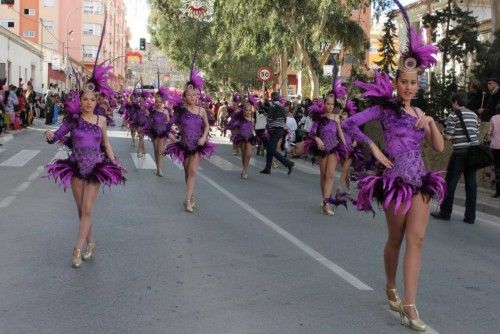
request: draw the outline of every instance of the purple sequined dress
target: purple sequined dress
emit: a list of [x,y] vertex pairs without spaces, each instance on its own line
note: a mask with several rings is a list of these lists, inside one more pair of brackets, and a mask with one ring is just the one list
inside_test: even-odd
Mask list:
[[201,157],[208,158],[215,152],[215,145],[207,140],[206,140],[204,145],[200,146],[198,145],[198,141],[202,136],[204,132],[204,122],[202,117],[189,111],[186,107],[182,106],[175,111],[173,119],[171,121],[172,124],[176,124],[179,130],[179,134],[180,138],[178,142],[170,143],[162,154],[168,155],[175,161],[183,162],[187,157],[196,153],[200,153]]
[[128,108],[127,109],[127,120],[130,127],[134,129],[139,129],[143,127],[145,125],[146,121],[146,114],[145,109],[139,106],[138,104],[134,103]]
[[[76,177],[94,183],[99,183],[109,186],[113,185],[124,184],[126,180],[123,174],[123,168],[109,160],[106,155],[101,146],[102,142],[102,129],[96,124],[90,123],[79,117],[78,119],[71,122],[65,121],[54,134],[54,139],[48,143],[61,142],[70,143],[71,151],[69,158],[56,160],[47,165],[48,172],[47,177],[52,178],[59,184],[63,186],[64,190],[70,185],[72,177]],[[69,137],[64,136],[68,133],[70,133]]]
[[248,142],[252,145],[257,145],[257,138],[254,133],[254,123],[246,119],[244,110],[240,110],[240,111],[233,113],[231,119],[229,123],[226,127],[227,130],[231,130],[231,134],[230,139],[233,143],[237,145]]
[[[345,159],[348,153],[346,146],[339,142],[337,131],[337,123],[335,120],[327,118],[326,116],[321,116],[317,121],[313,122],[312,126],[307,136],[304,140],[304,151],[306,154],[310,154],[314,156],[324,157],[334,153],[337,155],[337,159]],[[315,137],[319,137],[324,144],[324,150],[318,149]]]
[[367,174],[359,179],[358,186],[357,208],[364,211],[373,210],[371,204],[375,197],[386,210],[394,202],[394,212],[402,208],[405,215],[410,208],[412,197],[420,192],[427,200],[436,195],[441,202],[446,192],[445,182],[439,173],[425,170],[421,152],[422,144],[425,134],[424,129],[415,129],[416,118],[403,111],[399,114],[392,109],[377,105],[353,116],[344,122],[343,126],[344,132],[348,133],[354,139],[361,143],[370,143],[372,142],[358,127],[368,122],[377,120],[381,122],[384,134],[385,150],[387,156],[394,164],[393,168]]
[[[149,137],[150,139],[154,140],[158,138],[163,138],[163,139],[167,138],[171,128],[171,123],[167,121],[167,115],[163,112],[161,112],[153,108],[150,113],[146,120],[145,125],[143,129],[143,133]],[[168,112],[166,109],[163,111]]]

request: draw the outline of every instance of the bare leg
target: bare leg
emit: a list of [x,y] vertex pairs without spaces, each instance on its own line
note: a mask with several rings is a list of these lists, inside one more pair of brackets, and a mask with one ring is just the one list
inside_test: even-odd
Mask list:
[[[400,248],[404,237],[406,226],[405,222],[407,217],[400,211],[394,214],[394,201],[385,212],[388,232],[388,236],[384,250],[384,262],[386,277],[386,288],[387,290],[396,288],[396,278]],[[392,301],[396,301],[396,296],[394,291],[387,291],[387,297]]]
[[130,127],[130,131],[132,140],[132,144],[135,144],[136,130],[134,127]]
[[326,168],[324,182],[324,198],[327,198],[331,196],[334,183],[334,179],[337,162],[337,158],[336,154],[329,154],[328,156],[324,158],[326,161]]
[[[403,305],[411,304],[415,304],[421,265],[422,248],[430,211],[430,203],[426,203],[421,195],[417,195],[413,197],[411,207],[407,215],[406,232],[406,246],[404,258],[404,285],[405,289],[403,301]],[[415,308],[404,308],[412,320],[418,318]]]
[[194,190],[197,172],[199,164],[200,157],[198,153],[192,155],[187,158],[188,161],[189,159],[187,174],[186,190],[185,199],[185,203],[187,203],[192,200],[191,199],[194,193]]
[[89,231],[91,226],[91,222],[94,205],[99,191],[100,185],[94,183],[84,182],[83,196],[82,207],[82,213],[79,226],[79,230],[75,248],[82,249],[83,243],[87,239]]
[[242,156],[244,157],[243,160],[243,170],[244,170],[246,174],[248,171],[250,161],[252,152],[252,145],[249,143],[247,142],[242,145]]
[[138,153],[144,154],[145,153],[144,136],[142,133],[139,133],[138,136],[139,140],[138,149]]
[[349,170],[352,163],[352,159],[350,158],[346,160],[345,160],[343,165],[342,166],[342,171],[341,176],[339,182],[339,188],[348,190],[349,179],[348,177],[349,175]]
[[327,158],[326,157],[322,157],[320,158],[319,158],[320,178],[320,186],[322,195],[322,199],[325,199],[325,183],[327,162]]

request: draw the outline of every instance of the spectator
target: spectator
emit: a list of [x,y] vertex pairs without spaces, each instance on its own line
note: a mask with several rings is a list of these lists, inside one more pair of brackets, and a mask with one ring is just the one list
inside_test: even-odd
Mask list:
[[221,135],[226,138],[227,130],[226,128],[228,116],[228,102],[226,101],[225,100],[223,104],[219,109],[218,118],[218,122],[220,130],[221,130]]
[[6,93],[5,102],[6,100],[5,106],[5,110],[8,115],[8,119],[7,126],[14,123],[15,119],[15,114],[18,109],[18,99],[16,93],[17,87],[13,85],[10,85],[9,88],[8,92]]
[[45,123],[46,125],[50,125],[52,124],[53,116],[53,106],[54,104],[51,92],[49,89],[46,93],[45,97],[45,101],[44,106],[46,122]]
[[479,80],[475,79],[472,79],[469,85],[469,90],[467,99],[468,101],[466,108],[476,113],[478,113],[478,111],[481,107],[482,97],[483,99],[483,94],[481,90],[481,84]]
[[63,105],[58,94],[54,94],[53,97],[54,104],[53,107],[53,114],[52,123],[55,125],[59,124],[58,123],[58,119],[59,113],[61,113],[63,109]]
[[[466,206],[463,220],[465,223],[474,224],[475,220],[477,191],[476,174],[476,170],[466,167],[467,152],[469,147],[479,144],[478,138],[479,134],[479,120],[476,114],[465,107],[467,103],[465,93],[458,93],[453,95],[451,99],[453,111],[448,116],[444,133],[444,139],[452,141],[453,146],[453,150],[448,164],[446,176],[447,193],[443,202],[440,207],[440,211],[430,214],[435,218],[443,220],[449,220],[452,212],[455,191],[460,177],[464,173],[466,201]],[[468,140],[462,124],[463,122],[471,141]]]
[[496,113],[490,120],[489,136],[491,141],[490,143],[490,147],[492,151],[494,160],[495,182],[496,190],[492,197],[496,198],[500,197],[500,104],[497,104],[496,109],[495,108]]
[[489,122],[490,118],[495,114],[495,110],[496,106],[500,103],[500,88],[499,90],[500,80],[497,78],[488,78],[487,81],[487,85],[488,93],[486,96],[483,106],[478,111],[481,117],[481,121]]
[[265,101],[261,100],[258,108],[255,114],[255,130],[258,141],[257,146],[257,150],[256,154],[259,155],[264,156],[264,154],[266,143],[266,127],[267,123],[266,112],[264,106]]
[[34,111],[35,99],[36,95],[33,89],[32,81],[30,80],[27,85],[28,88],[26,92],[26,101],[27,121],[27,125],[29,126],[33,124]]
[[285,127],[287,131],[287,134],[285,140],[285,157],[287,154],[295,143],[296,135],[297,127],[298,129],[297,123],[295,119],[290,105],[289,104],[287,109],[286,107],[287,114],[286,119],[286,123]]
[[27,103],[26,102],[25,94],[24,90],[20,87],[16,90],[16,94],[18,99],[18,110],[16,113],[16,119],[18,119],[19,125],[23,126],[21,127],[26,127],[27,121],[26,123],[27,118],[26,107]]
[[42,96],[40,95],[36,95],[35,93],[35,98],[34,109],[35,113],[34,117],[39,118],[43,116],[42,113],[42,111],[44,107],[42,100]]

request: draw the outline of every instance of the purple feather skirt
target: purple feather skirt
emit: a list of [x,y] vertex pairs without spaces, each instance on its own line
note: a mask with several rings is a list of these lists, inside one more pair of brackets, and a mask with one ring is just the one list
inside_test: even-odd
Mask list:
[[394,163],[393,168],[374,174],[364,176],[359,179],[358,184],[357,209],[364,211],[374,211],[371,204],[374,198],[387,210],[393,202],[394,204],[394,212],[397,213],[401,208],[404,215],[410,210],[412,197],[420,193],[428,202],[432,197],[437,197],[438,201],[442,202],[446,193],[446,184],[440,172],[426,172],[421,155],[420,151],[408,151],[402,153],[395,159],[391,159]]
[[206,141],[204,145],[191,149],[184,144],[180,141],[176,142],[168,145],[162,155],[168,155],[173,161],[177,161],[183,163],[186,158],[197,153],[199,153],[202,158],[208,159],[214,154],[216,149],[216,145],[208,141]]
[[76,151],[71,154],[69,158],[56,160],[47,165],[47,178],[52,178],[55,182],[63,187],[65,192],[73,177],[76,177],[92,183],[97,183],[109,186],[121,184],[125,184],[124,169],[120,165],[116,164],[104,157],[103,152],[80,152]]
[[349,154],[347,147],[341,143],[339,143],[330,149],[320,150],[317,146],[316,141],[310,137],[306,137],[304,140],[304,152],[315,157],[320,157],[322,158],[334,153],[336,154],[338,160],[344,161]]

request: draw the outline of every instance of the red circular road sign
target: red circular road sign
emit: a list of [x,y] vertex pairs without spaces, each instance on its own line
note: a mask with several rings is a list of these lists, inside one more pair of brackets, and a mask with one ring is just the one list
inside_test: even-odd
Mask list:
[[257,72],[257,76],[260,81],[265,81],[263,82],[269,81],[272,77],[272,70],[268,67],[260,67]]

